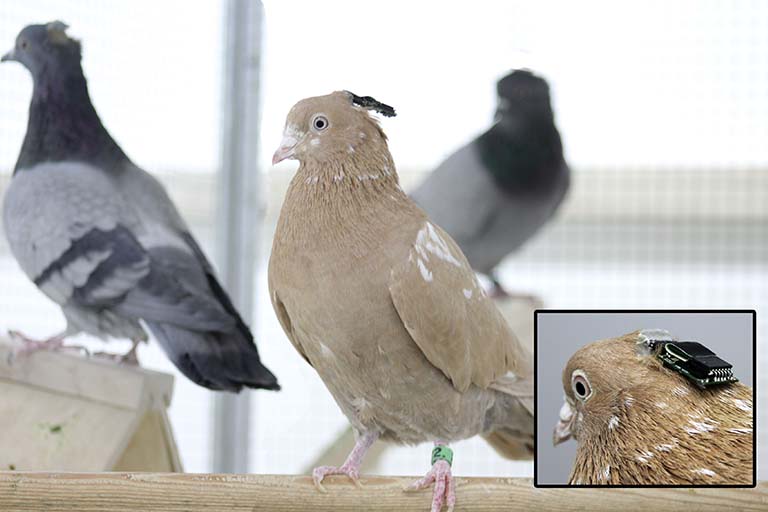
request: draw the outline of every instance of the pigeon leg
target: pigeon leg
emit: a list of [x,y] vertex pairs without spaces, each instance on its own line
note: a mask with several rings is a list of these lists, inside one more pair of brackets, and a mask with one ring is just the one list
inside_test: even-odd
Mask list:
[[422,490],[434,484],[433,496],[431,512],[440,512],[445,504],[448,512],[453,512],[456,503],[455,486],[455,482],[451,473],[452,451],[448,448],[447,443],[440,441],[436,441],[432,457],[432,467],[426,476],[416,481],[404,489],[406,492]]
[[22,347],[14,351],[10,354],[9,359],[13,359],[19,356],[24,357],[36,352],[43,351],[62,351],[66,350],[87,351],[86,347],[75,345],[64,345],[64,341],[70,334],[66,331],[62,332],[43,340],[39,340],[29,337],[18,331],[9,329],[8,333],[11,338],[22,343]]
[[366,453],[380,435],[376,432],[365,432],[357,438],[355,446],[348,456],[343,465],[339,467],[327,466],[321,466],[314,469],[312,473],[314,485],[321,492],[326,492],[322,484],[324,477],[330,475],[347,475],[358,488],[362,487],[359,478],[359,470],[363,459]]
[[94,354],[94,356],[112,360],[122,364],[134,366],[139,366],[139,363],[137,355],[137,349],[142,340],[138,338],[132,340],[132,346],[130,350],[124,354],[114,354],[106,352],[98,352]]
[[535,308],[543,308],[543,303],[541,298],[534,294],[518,292],[511,292],[504,288],[495,274],[491,274],[490,277],[492,285],[491,289],[489,291],[489,296],[495,300],[501,300],[514,299],[527,301]]

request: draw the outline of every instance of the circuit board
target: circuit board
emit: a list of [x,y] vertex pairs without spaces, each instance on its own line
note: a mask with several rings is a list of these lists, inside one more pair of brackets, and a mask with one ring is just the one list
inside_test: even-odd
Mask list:
[[671,342],[660,342],[661,346],[657,354],[664,366],[684,376],[701,389],[705,389],[709,387],[733,383],[739,380],[733,376],[731,364],[718,357],[716,354],[700,343],[691,341],[681,342],[677,341]]

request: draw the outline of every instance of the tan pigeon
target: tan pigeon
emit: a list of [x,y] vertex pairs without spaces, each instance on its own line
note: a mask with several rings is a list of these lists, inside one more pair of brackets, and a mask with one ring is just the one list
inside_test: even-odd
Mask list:
[[433,510],[452,509],[455,502],[449,443],[481,434],[504,456],[519,458],[531,457],[533,442],[531,355],[518,342],[491,300],[487,297],[456,243],[404,194],[400,186],[385,134],[368,110],[394,116],[394,110],[372,98],[341,91],[300,101],[288,113],[282,144],[273,157],[273,164],[290,157],[300,161],[299,169],[290,184],[277,226],[269,268],[270,297],[282,326],[295,348],[318,373],[357,432],[357,444],[342,467],[317,467],[312,474],[319,489],[325,475],[347,474],[357,485],[360,465],[366,450],[378,439],[408,444],[434,441],[431,471],[409,489],[422,489],[434,483]]
[[572,356],[563,372],[563,385],[566,395],[554,437],[555,445],[573,436],[579,444],[569,483],[579,485],[751,485],[753,477],[753,416],[751,388],[739,383],[725,384],[701,390],[680,374],[666,368],[644,344],[648,339],[641,330],[618,338],[594,342],[580,349]]

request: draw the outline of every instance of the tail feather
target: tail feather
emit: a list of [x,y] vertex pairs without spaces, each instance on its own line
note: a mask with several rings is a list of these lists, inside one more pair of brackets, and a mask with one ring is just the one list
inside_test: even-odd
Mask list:
[[509,459],[518,460],[530,460],[533,456],[533,440],[531,435],[511,429],[501,429],[482,436],[501,456]]
[[165,352],[174,364],[184,375],[197,384],[212,390],[238,392],[244,387],[276,390],[280,389],[277,379],[261,362],[256,348],[252,341],[247,339],[240,330],[226,333],[194,331],[166,323],[148,322],[147,324]]

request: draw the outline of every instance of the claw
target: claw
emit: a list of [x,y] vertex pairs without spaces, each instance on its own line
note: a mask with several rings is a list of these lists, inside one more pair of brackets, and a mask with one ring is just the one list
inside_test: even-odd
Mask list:
[[434,483],[433,498],[432,503],[431,512],[440,512],[445,504],[448,508],[448,512],[452,512],[455,506],[456,501],[455,490],[455,482],[452,476],[450,466],[446,460],[438,460],[424,477],[412,483],[403,490],[407,493],[424,489]]
[[328,492],[322,484],[323,479],[327,476],[332,475],[346,475],[358,489],[363,487],[359,479],[358,468],[345,464],[340,467],[328,466],[321,466],[314,469],[312,474],[314,484],[317,490],[322,493]]

